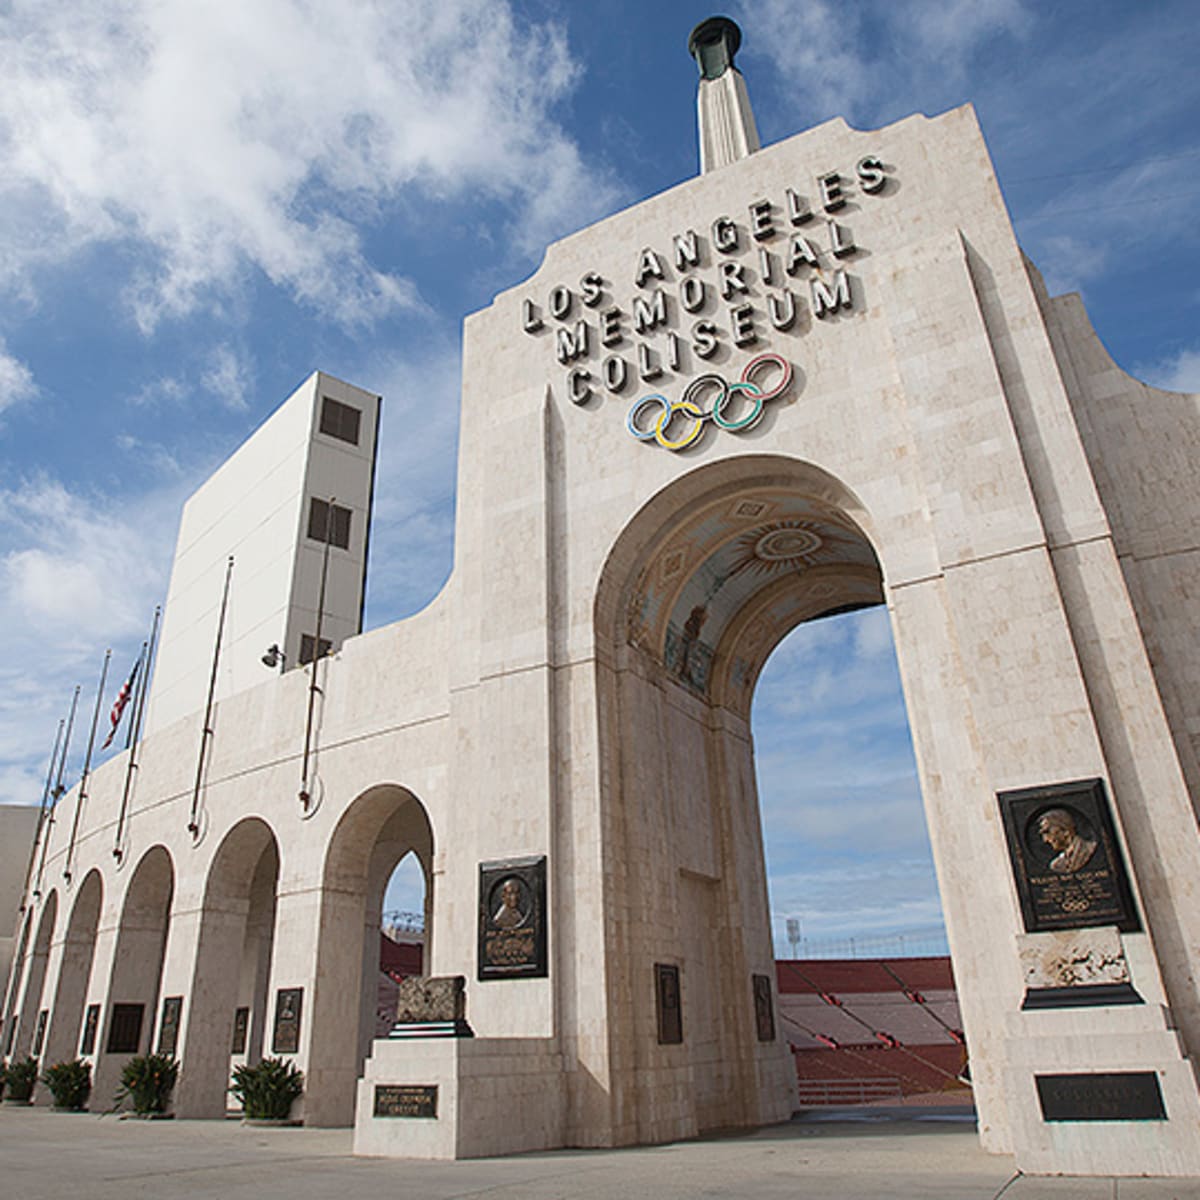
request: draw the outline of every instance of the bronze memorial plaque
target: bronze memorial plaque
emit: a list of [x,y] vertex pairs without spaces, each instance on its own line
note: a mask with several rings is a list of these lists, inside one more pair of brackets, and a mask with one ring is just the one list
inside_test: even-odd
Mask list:
[[373,1116],[392,1118],[437,1118],[438,1085],[375,1085]]
[[244,1054],[246,1050],[249,1016],[249,1007],[240,1007],[235,1010],[231,1050],[231,1054]]
[[753,993],[757,1033],[757,1037],[760,1042],[770,1042],[775,1040],[775,1028],[771,982],[769,976],[758,974],[752,974]]
[[678,965],[655,963],[656,1008],[658,1043],[662,1045],[682,1044],[683,1040],[681,1010],[680,973]]
[[106,1053],[137,1054],[139,1050],[141,1030],[145,1005],[128,1003],[115,1003],[112,1007],[106,1049]]
[[183,1001],[182,997],[176,996],[164,998],[163,1002],[158,1044],[158,1053],[174,1056],[177,1049],[178,1035]]
[[81,1056],[94,1054],[101,1007],[99,1004],[92,1004],[87,1006],[79,1052]]
[[1115,834],[1103,780],[1091,779],[999,793],[998,797],[1026,930],[1032,932],[1111,925],[1127,933],[1141,929],[1120,847]]
[[1157,1075],[1153,1071],[1133,1072],[1061,1074],[1034,1076],[1044,1120],[1048,1122],[1083,1121],[1139,1121],[1167,1119]]
[[300,1025],[303,996],[303,988],[290,988],[277,990],[272,1049],[273,1054],[298,1053],[300,1041]]
[[478,930],[478,979],[483,980],[510,978],[538,978],[547,976],[547,936],[545,910],[545,855],[480,864]]

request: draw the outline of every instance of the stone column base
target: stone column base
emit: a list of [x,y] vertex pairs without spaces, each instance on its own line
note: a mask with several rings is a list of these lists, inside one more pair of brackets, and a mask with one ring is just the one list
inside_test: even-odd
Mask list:
[[[552,1039],[410,1038],[401,1040],[376,1040],[358,1087],[353,1149],[356,1155],[411,1158],[452,1159],[493,1156],[561,1147],[564,1143],[565,1087],[561,1056]],[[374,1115],[389,1110],[397,1115]]]
[[[1088,1176],[1200,1176],[1200,1098],[1195,1071],[1161,1004],[1130,1007],[1077,1009],[1024,1013],[1009,1025],[1020,1024],[1023,1036],[1010,1029],[1011,1057],[1006,1076],[1017,1166],[1026,1174],[1066,1174]],[[1037,1078],[1069,1076],[1071,1085],[1083,1087],[1082,1109],[1111,1104],[1133,1111],[1148,1093],[1154,1098],[1156,1080],[1163,1116],[1149,1119],[1045,1119]],[[1096,1075],[1115,1077],[1106,1081],[1087,1078]]]

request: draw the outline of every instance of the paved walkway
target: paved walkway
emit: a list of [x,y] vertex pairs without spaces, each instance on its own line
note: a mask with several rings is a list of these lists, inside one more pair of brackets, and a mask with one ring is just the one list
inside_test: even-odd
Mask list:
[[563,1151],[451,1163],[354,1158],[349,1130],[258,1129],[231,1122],[146,1122],[0,1106],[0,1196],[7,1200],[175,1200],[450,1200],[473,1197],[502,1200],[731,1198],[759,1200],[986,1200],[1174,1200],[1200,1200],[1200,1181],[1037,1178],[1016,1176],[1010,1159],[983,1153],[968,1119],[936,1110],[855,1120],[824,1113],[747,1135],[613,1151]]

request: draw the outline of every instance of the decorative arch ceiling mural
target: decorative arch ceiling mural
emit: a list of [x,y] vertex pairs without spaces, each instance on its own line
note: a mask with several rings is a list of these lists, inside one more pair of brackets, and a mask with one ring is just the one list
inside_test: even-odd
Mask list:
[[770,489],[750,489],[695,510],[658,540],[640,573],[628,609],[628,640],[693,693],[747,714],[756,678],[771,650],[788,631],[803,620],[883,602],[882,583],[876,555],[860,528],[840,510],[807,496]]

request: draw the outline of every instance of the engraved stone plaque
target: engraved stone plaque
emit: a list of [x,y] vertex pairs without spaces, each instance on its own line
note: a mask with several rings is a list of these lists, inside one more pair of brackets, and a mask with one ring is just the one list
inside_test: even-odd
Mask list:
[[754,973],[752,980],[757,1036],[759,1042],[770,1042],[775,1040],[775,1027],[771,983],[770,977]]
[[300,1036],[300,1026],[303,996],[303,988],[290,988],[277,990],[272,1049],[274,1054],[299,1052]]
[[375,1085],[373,1115],[377,1117],[394,1118],[437,1118],[438,1085]]
[[235,1012],[231,1050],[231,1054],[244,1054],[246,1050],[249,1016],[249,1007],[238,1007]]
[[1155,1072],[1130,1072],[1044,1075],[1035,1077],[1043,1118],[1046,1122],[1080,1121],[1138,1121],[1167,1119],[1160,1087]]
[[176,996],[164,998],[163,1002],[158,1044],[158,1053],[174,1056],[177,1049],[178,1035],[183,1001],[182,997]]
[[683,1040],[681,1010],[680,973],[678,965],[656,963],[655,968],[656,1004],[658,1043],[662,1045],[682,1044]]
[[545,855],[480,864],[478,930],[478,979],[483,980],[510,978],[538,978],[547,976],[547,938],[545,908]]
[[86,1010],[83,1031],[79,1051],[81,1056],[94,1054],[101,1007],[99,1004],[90,1004]]
[[1037,932],[1109,925],[1130,933],[1141,929],[1127,874],[1114,828],[1102,779],[1087,780],[1005,792],[998,796],[1026,931]]
[[462,975],[449,977],[408,978],[397,983],[396,1020],[398,1024],[418,1024],[459,1021],[465,1017],[465,979]]

